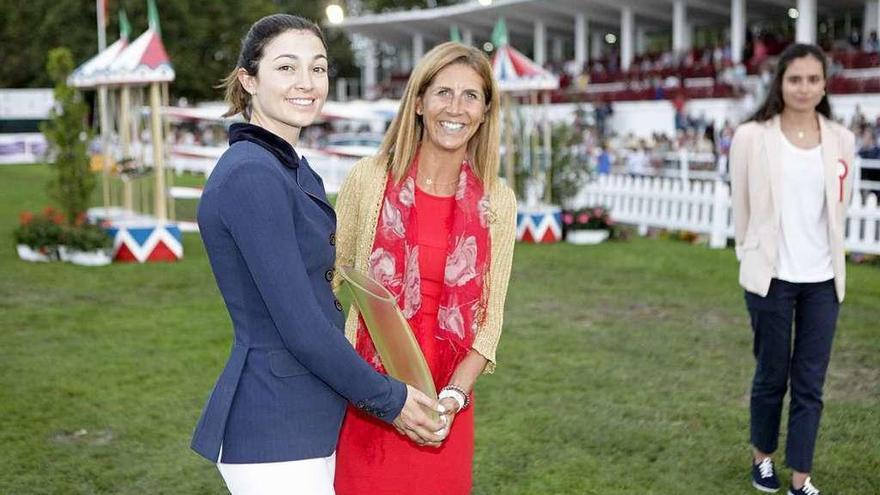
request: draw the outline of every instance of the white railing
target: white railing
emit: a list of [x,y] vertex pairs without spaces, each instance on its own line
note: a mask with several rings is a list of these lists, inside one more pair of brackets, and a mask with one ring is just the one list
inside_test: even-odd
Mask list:
[[[572,203],[574,207],[601,205],[609,208],[612,218],[617,222],[636,225],[643,234],[649,227],[689,231],[709,235],[710,247],[721,248],[734,236],[729,185],[721,180],[709,181],[676,179],[657,177],[637,177],[615,174],[601,176],[584,187]],[[862,253],[880,254],[880,209],[877,196],[873,194],[856,194],[850,207],[847,220],[846,249]]]
[[880,254],[880,206],[878,206],[878,198],[876,194],[867,194],[861,195],[855,194],[849,209],[846,224],[846,248],[851,251],[872,254]]
[[[663,164],[657,169],[647,170],[635,175],[643,175],[649,177],[663,177],[687,180],[695,179],[702,180],[713,180],[720,179],[727,180],[727,174],[728,160],[726,156],[703,152],[702,153],[684,150],[665,152],[656,157],[660,159]],[[856,191],[865,192],[880,191],[880,159],[869,159],[856,157],[854,171],[854,187]],[[613,169],[617,173],[633,173],[626,169],[625,159],[620,159]],[[873,171],[865,178],[864,170]]]

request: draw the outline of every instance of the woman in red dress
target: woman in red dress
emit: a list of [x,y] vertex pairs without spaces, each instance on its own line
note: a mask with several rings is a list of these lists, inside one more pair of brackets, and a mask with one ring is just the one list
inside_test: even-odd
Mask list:
[[[443,43],[426,54],[415,69],[406,88],[400,108],[377,155],[358,162],[338,193],[337,263],[362,269],[384,285],[396,298],[424,353],[446,412],[447,436],[441,444],[426,442],[413,433],[388,427],[357,408],[348,408],[337,449],[336,494],[466,494],[471,492],[474,433],[472,389],[480,374],[493,371],[515,238],[515,200],[512,191],[497,178],[499,159],[498,92],[488,59],[479,50],[457,43]],[[361,319],[352,307],[345,329],[359,353],[379,370],[384,369]]]

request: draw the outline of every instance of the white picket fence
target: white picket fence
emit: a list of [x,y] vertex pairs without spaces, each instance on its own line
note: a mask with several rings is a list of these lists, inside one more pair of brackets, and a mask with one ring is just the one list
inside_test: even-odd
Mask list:
[[[636,225],[642,233],[651,227],[695,232],[709,235],[711,247],[722,248],[734,234],[732,221],[730,191],[729,185],[722,181],[685,180],[661,177],[636,177],[625,175],[613,174],[600,176],[583,188],[573,202],[575,207],[602,205],[608,207],[614,220],[621,223]],[[880,209],[877,196],[873,194],[856,194],[848,212],[846,236],[846,248],[851,251],[872,254],[880,254]]]

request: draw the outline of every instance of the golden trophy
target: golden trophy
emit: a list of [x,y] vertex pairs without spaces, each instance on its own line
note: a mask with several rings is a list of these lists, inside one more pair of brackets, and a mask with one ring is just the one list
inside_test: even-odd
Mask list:
[[[423,354],[408,323],[398,307],[393,295],[382,285],[364,273],[349,266],[342,266],[338,271],[344,280],[352,295],[354,303],[363,319],[384,367],[391,376],[418,389],[436,401],[437,394],[433,379]],[[439,413],[430,409],[432,418],[437,419]]]

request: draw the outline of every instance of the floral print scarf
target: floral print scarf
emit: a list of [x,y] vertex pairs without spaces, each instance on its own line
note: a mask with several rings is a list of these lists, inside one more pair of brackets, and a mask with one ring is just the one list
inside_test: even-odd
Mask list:
[[[421,325],[421,299],[419,263],[418,230],[416,220],[415,182],[418,165],[418,154],[406,177],[397,184],[390,173],[387,181],[374,241],[368,264],[368,274],[390,291],[419,341],[432,337],[448,344],[440,346],[439,368],[435,368],[435,383],[445,384],[458,364],[471,348],[477,329],[486,317],[487,293],[484,288],[490,262],[489,203],[482,184],[466,159],[462,164],[456,194],[448,245],[443,287],[441,292],[437,325]],[[363,320],[360,316],[357,331],[357,352],[380,371],[385,372]],[[420,335],[420,332],[432,331],[439,327],[438,335]]]

